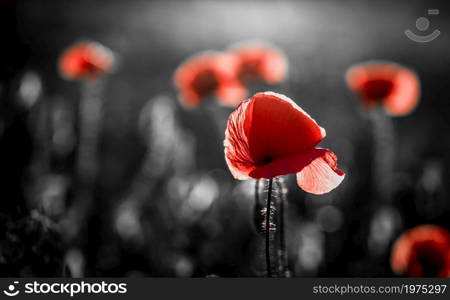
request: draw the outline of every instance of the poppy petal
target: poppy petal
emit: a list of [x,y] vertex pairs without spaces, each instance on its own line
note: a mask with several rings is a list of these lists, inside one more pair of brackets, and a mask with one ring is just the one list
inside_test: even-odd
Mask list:
[[241,84],[237,83],[235,84],[226,84],[219,86],[219,87],[216,92],[217,99],[223,104],[229,106],[236,106],[243,100],[247,97],[247,89],[242,86]]
[[80,42],[66,49],[59,59],[59,68],[61,75],[67,79],[94,79],[99,76],[109,72],[113,69],[115,57],[111,50],[100,44],[95,42]]
[[314,120],[293,101],[287,97],[283,95],[271,92],[255,94],[251,99],[250,109],[246,113],[245,123],[248,128],[249,150],[253,160],[258,164],[273,161],[280,158],[293,155],[314,147],[325,137],[325,130],[318,125]]
[[257,166],[249,173],[250,177],[255,178],[263,178],[268,179],[283,175],[290,174],[294,174],[299,172],[307,166],[313,161],[318,158],[323,156],[329,150],[323,149],[318,149],[314,148],[314,149],[305,150],[298,154],[280,158],[265,164]]
[[219,54],[212,52],[205,52],[192,57],[188,59],[177,68],[174,74],[174,83],[180,91],[180,95],[179,99],[182,104],[187,107],[193,107],[199,105],[202,99],[203,99],[210,95],[218,85],[217,79],[217,75],[215,71],[215,67]]
[[393,84],[397,74],[401,67],[400,67],[393,63],[387,62],[367,62],[351,66],[346,74],[346,80],[349,87],[361,96],[364,100],[371,101],[380,100],[379,98],[391,91],[389,87]]
[[426,276],[441,277],[448,277],[450,274],[450,234],[446,229],[433,225],[421,225],[404,232],[393,245],[391,256],[391,267],[394,272],[399,275],[406,275],[412,277],[422,277]]
[[[297,155],[302,156],[304,151],[312,148],[325,137],[325,130],[319,126],[313,119],[290,99],[282,95],[270,92],[256,94],[252,98],[241,103],[239,107],[230,115],[224,141],[226,161],[234,177],[238,179],[252,178],[271,178],[270,174],[280,175],[289,173],[290,168],[294,168],[291,173],[297,173],[303,166],[290,167],[290,160],[299,161]],[[264,165],[269,165],[266,169],[262,169],[256,172],[251,172]]]
[[234,106],[240,102],[240,100],[246,97],[246,93],[243,93],[243,88],[238,88],[235,77],[235,72],[238,61],[234,55],[212,51],[206,51],[189,58],[177,68],[174,74],[174,84],[180,91],[181,96],[179,99],[184,106],[191,107],[199,105],[201,101],[212,95],[219,97],[222,103]]
[[381,103],[387,113],[394,116],[399,116],[407,114],[414,110],[417,105],[420,94],[420,82],[418,77],[412,70],[397,64],[390,62],[368,62],[356,65],[352,67],[347,71],[346,78],[348,86],[359,95],[365,108],[370,109],[376,108]]
[[287,58],[286,57],[281,50],[274,46],[262,41],[253,41],[249,42],[241,43],[230,47],[230,52],[236,55],[239,59],[240,63],[238,69],[238,77],[245,83],[260,80],[270,84],[274,84],[282,81],[286,76],[288,68]]
[[288,65],[286,57],[282,53],[278,51],[274,51],[267,54],[267,57],[263,66],[262,74],[266,82],[270,84],[274,84],[282,81],[286,78],[288,70]]
[[182,105],[183,106],[187,108],[191,108],[195,107],[199,105],[201,100],[198,94],[194,91],[187,89],[183,89],[185,90],[180,90],[180,92],[178,98],[180,102]]
[[225,134],[224,147],[226,162],[233,176],[237,179],[243,180],[251,178],[264,178],[268,179],[292,173],[297,173],[297,181],[299,186],[306,191],[315,194],[322,194],[330,191],[339,185],[345,177],[344,173],[337,168],[337,159],[335,154],[328,150],[313,147],[325,137],[325,130],[319,126],[313,119],[290,99],[282,95],[270,92],[256,94],[251,98],[242,102],[229,118]]
[[417,75],[413,72],[405,69],[398,74],[396,78],[396,84],[394,89],[391,95],[386,100],[384,104],[385,111],[390,114],[396,116],[406,115],[414,110],[418,103],[419,98],[420,94],[420,83]]
[[225,133],[224,148],[226,162],[232,174],[236,179],[243,180],[251,178],[249,174],[254,168],[254,163],[250,154],[249,148],[248,131],[245,127],[246,123],[246,115],[248,110],[251,110],[250,101],[246,100],[240,104],[236,110],[230,115]]
[[[313,158],[308,165],[305,166],[301,171],[297,173],[297,183],[300,188],[307,192],[314,194],[321,194],[328,193],[339,185],[345,177],[345,173],[337,169],[337,158],[334,153],[326,149],[312,149],[309,155]],[[321,155],[316,156],[317,154]]]

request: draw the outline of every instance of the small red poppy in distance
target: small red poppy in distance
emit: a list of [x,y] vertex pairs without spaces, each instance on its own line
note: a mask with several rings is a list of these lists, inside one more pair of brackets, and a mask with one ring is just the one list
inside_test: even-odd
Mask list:
[[104,46],[96,42],[80,42],[70,47],[64,51],[60,58],[59,64],[59,68],[62,75],[63,76],[68,79],[76,79],[80,80],[85,79],[90,80],[109,72],[112,70],[114,63],[114,56],[112,51]]
[[412,112],[418,103],[420,92],[420,83],[417,75],[411,70],[397,64],[389,62],[368,62],[353,66],[348,71],[346,77],[347,83],[350,88],[358,94],[365,108],[370,109],[375,108],[381,104],[389,115],[399,116]]
[[288,65],[286,57],[281,51],[272,46],[261,44],[263,43],[248,43],[242,44],[230,48],[229,52],[235,54],[239,59],[239,63],[237,73],[237,75],[242,82],[246,83],[259,80],[269,84],[273,84],[281,82],[287,75]]
[[236,57],[232,55],[218,52],[209,51],[194,56],[190,58],[178,67],[174,75],[174,83],[180,92],[180,102],[187,107],[193,107],[197,106],[206,98],[210,96],[214,96],[225,105],[234,106],[238,105],[242,99],[246,97],[247,91],[236,78],[236,69],[238,61]]
[[337,187],[345,177],[344,173],[337,169],[337,156],[329,150],[315,147],[325,136],[325,130],[318,125],[312,118],[290,99],[283,95],[271,92],[257,93],[257,94],[242,103],[229,117],[224,142],[226,162],[233,176],[237,179],[243,180],[251,178],[259,179],[264,178],[269,179],[278,176],[293,173],[297,173],[297,185],[308,193],[321,194],[326,193]]
[[450,277],[450,235],[448,231],[440,227],[432,225],[422,225],[409,230],[402,234],[394,244],[391,255],[391,266],[393,271],[399,275],[403,275],[411,277]]

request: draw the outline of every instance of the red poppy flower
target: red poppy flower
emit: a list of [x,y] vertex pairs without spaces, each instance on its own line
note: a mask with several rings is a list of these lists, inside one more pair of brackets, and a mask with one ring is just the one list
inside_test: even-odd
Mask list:
[[239,64],[237,72],[240,80],[245,83],[260,80],[269,84],[274,84],[282,81],[286,77],[288,66],[286,57],[281,51],[271,46],[260,44],[253,44],[245,44],[231,48],[230,52],[236,55],[239,59]]
[[303,190],[315,194],[327,193],[338,186],[344,178],[344,173],[337,169],[337,156],[329,150],[314,147],[325,137],[325,130],[318,125],[312,118],[290,99],[283,95],[271,92],[256,93],[252,98],[241,103],[239,107],[230,115],[227,126],[224,144],[226,162],[232,174],[236,179],[263,178],[267,179],[282,175],[293,173],[297,173],[297,183]]
[[388,114],[399,116],[407,114],[414,110],[418,103],[420,92],[420,83],[417,75],[412,71],[395,63],[385,62],[368,62],[351,67],[347,73],[346,77],[348,86],[359,95],[365,107],[369,109],[376,107],[378,105],[382,105]]
[[174,76],[174,83],[180,91],[180,99],[183,104],[188,107],[193,107],[199,105],[202,100],[209,96],[214,96],[225,105],[236,106],[240,101],[246,97],[247,93],[246,89],[240,84],[235,75],[237,63],[237,58],[229,54],[209,51],[190,58],[176,69]]
[[400,275],[406,275],[412,277],[450,277],[450,235],[448,231],[437,226],[431,225],[421,225],[405,232],[394,244],[391,256],[391,266],[394,272]]
[[65,50],[60,59],[59,66],[60,71],[63,76],[69,79],[94,79],[101,75],[108,73],[112,69],[114,62],[114,56],[111,50],[100,44],[95,42],[82,42],[72,46]]

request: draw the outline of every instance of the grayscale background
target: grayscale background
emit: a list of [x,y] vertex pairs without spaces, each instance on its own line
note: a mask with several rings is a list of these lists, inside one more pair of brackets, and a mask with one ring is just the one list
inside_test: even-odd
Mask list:
[[[327,138],[320,144],[338,154],[340,168],[348,174],[339,188],[323,196],[308,195],[295,186],[295,175],[285,177],[288,188],[287,233],[290,269],[295,277],[391,277],[389,258],[392,243],[404,230],[420,224],[436,224],[448,228],[450,213],[449,65],[450,8],[446,1],[199,1],[1,0],[0,8],[0,276],[27,276],[64,277],[96,276],[109,277],[136,276],[169,277],[250,277],[264,275],[264,266],[260,251],[262,239],[255,231],[253,221],[253,181],[241,182],[233,179],[225,164],[222,144],[227,116],[232,110],[209,100],[193,111],[180,107],[172,80],[173,71],[188,56],[207,49],[222,50],[233,43],[258,38],[276,45],[285,52],[289,60],[289,79],[276,86],[254,85],[250,92],[270,90],[285,94],[294,100],[327,130]],[[370,117],[346,86],[344,75],[350,65],[371,59],[391,60],[414,69],[420,77],[422,88],[421,102],[412,114],[390,120],[394,130],[392,175],[388,182],[393,195],[389,203],[380,200],[375,170],[372,127]],[[83,198],[83,175],[76,172],[79,131],[78,113],[81,94],[80,83],[63,80],[58,72],[57,64],[60,53],[72,43],[83,39],[97,40],[116,52],[119,63],[114,73],[103,79],[102,114],[98,144],[98,177],[89,183],[92,194],[88,200]],[[442,34],[431,43],[415,43],[404,35],[406,29],[421,33],[415,26],[418,17],[427,17],[431,22],[426,34],[438,28]],[[428,16],[427,9],[439,9],[439,15]]]

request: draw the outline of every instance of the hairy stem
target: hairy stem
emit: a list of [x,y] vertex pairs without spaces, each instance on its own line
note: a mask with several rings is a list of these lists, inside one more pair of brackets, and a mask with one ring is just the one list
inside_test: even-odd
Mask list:
[[268,277],[272,277],[271,267],[270,250],[270,227],[271,223],[270,221],[271,213],[272,187],[273,179],[269,179],[268,186],[268,191],[266,208],[265,221],[265,251],[266,259],[267,273]]
[[285,195],[284,186],[282,182],[283,179],[279,178],[277,181],[278,189],[280,193],[279,216],[279,227],[280,249],[280,255],[281,263],[280,265],[282,276],[285,276],[287,271],[287,255],[286,248],[285,225],[285,203],[286,199]]
[[284,218],[284,202],[282,198],[280,201],[280,221],[279,225],[280,235],[280,250],[282,257],[282,271],[284,275],[284,273],[286,269],[286,260],[285,237]]

